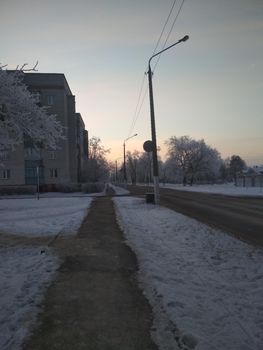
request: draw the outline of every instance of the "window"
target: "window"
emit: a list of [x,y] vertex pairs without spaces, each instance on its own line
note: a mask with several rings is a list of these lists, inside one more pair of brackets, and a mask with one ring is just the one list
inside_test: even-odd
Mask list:
[[51,168],[50,171],[50,177],[53,178],[57,178],[58,176],[58,172],[57,168]]
[[0,170],[0,178],[3,179],[10,179],[11,175],[11,173],[10,169],[3,169],[5,170]]
[[6,150],[2,150],[4,151],[0,151],[0,161],[2,161],[9,160],[10,158],[10,151]]
[[25,160],[37,160],[41,159],[41,150],[37,148],[32,148],[28,147],[24,149],[24,152]]
[[47,105],[50,106],[54,105],[54,95],[47,95]]
[[5,118],[7,110],[5,104],[0,104],[0,120],[3,121],[5,120]]
[[49,151],[48,154],[48,159],[51,160],[52,160],[56,159],[56,152],[54,151]]

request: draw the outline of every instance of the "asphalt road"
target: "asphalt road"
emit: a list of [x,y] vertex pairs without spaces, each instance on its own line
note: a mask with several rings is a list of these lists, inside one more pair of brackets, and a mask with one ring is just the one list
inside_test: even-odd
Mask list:
[[[160,188],[161,201],[161,205],[198,220],[213,227],[220,229],[250,243],[263,246],[263,198],[257,197],[238,197],[214,194],[201,193],[166,189]],[[132,195],[145,195],[146,192],[153,191],[153,188],[137,186],[127,186]]]

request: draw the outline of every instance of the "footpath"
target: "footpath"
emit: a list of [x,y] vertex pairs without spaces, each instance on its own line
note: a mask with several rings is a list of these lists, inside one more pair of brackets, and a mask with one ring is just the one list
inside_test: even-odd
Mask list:
[[150,332],[152,324],[152,311],[137,282],[136,275],[138,267],[136,257],[129,247],[125,244],[124,237],[117,224],[112,200],[108,197],[100,197],[94,201],[76,236],[72,237],[58,237],[52,245],[61,258],[62,263],[55,279],[47,291],[38,321],[38,325],[31,336],[23,346],[23,350],[154,350],[158,349],[151,339]]

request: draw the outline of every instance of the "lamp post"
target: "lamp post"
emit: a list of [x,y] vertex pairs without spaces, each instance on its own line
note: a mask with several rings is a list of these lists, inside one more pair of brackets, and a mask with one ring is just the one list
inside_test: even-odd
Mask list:
[[124,163],[123,167],[124,177],[124,181],[126,187],[127,185],[127,180],[126,165],[126,157],[125,142],[134,137],[137,136],[137,133],[125,139],[123,145],[123,151]]
[[187,41],[189,38],[188,34],[175,43],[162,50],[151,56],[148,62],[148,70],[147,75],[148,73],[149,89],[150,108],[151,124],[151,131],[153,148],[152,152],[153,162],[153,168],[154,190],[154,194],[155,204],[159,204],[160,202],[159,180],[158,160],[157,153],[156,131],[155,124],[154,102],[153,95],[152,79],[151,60],[155,57],[166,51],[179,43]]
[[39,166],[37,166],[36,169],[37,183],[37,198],[39,201],[39,197],[40,185],[40,180],[39,175],[40,177],[39,170]]
[[120,159],[122,159],[122,157],[120,157],[116,159],[115,162],[115,183],[119,182],[118,181],[118,162],[116,162]]

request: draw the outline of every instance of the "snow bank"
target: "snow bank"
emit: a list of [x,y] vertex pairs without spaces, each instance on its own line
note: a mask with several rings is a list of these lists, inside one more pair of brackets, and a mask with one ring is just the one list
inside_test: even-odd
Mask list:
[[121,187],[110,184],[109,184],[112,189],[113,187],[113,191],[114,190],[116,195],[128,195],[130,192],[127,190]]
[[161,207],[145,204],[143,200],[129,197],[114,198],[119,221],[126,235],[128,242],[136,253],[140,264],[140,277],[147,296],[152,304],[155,315],[155,325],[157,329],[155,336],[161,349],[177,349],[178,344],[185,349],[195,348],[197,350],[228,349],[235,350],[262,349],[263,339],[263,308],[262,297],[263,275],[263,251],[240,241],[228,235],[175,212]]
[[45,247],[45,253],[41,254],[41,247],[13,247],[11,248],[0,248],[0,278],[1,282],[0,295],[0,350],[15,350],[19,349],[25,337],[28,335],[29,329],[35,321],[38,309],[38,305],[42,299],[43,293],[58,266],[58,259],[49,253]]
[[169,184],[163,185],[159,184],[163,188],[167,188],[185,191],[199,192],[210,193],[227,195],[234,196],[263,196],[263,187],[240,187],[236,186],[233,184],[228,184],[216,185],[218,184],[210,185],[198,185],[188,186]]
[[67,198],[41,198],[40,200],[34,199],[6,199],[0,200],[0,232],[25,235],[55,235],[61,231],[65,234],[71,234],[76,232],[82,221],[92,200],[92,197],[86,197],[76,198],[71,197]]

